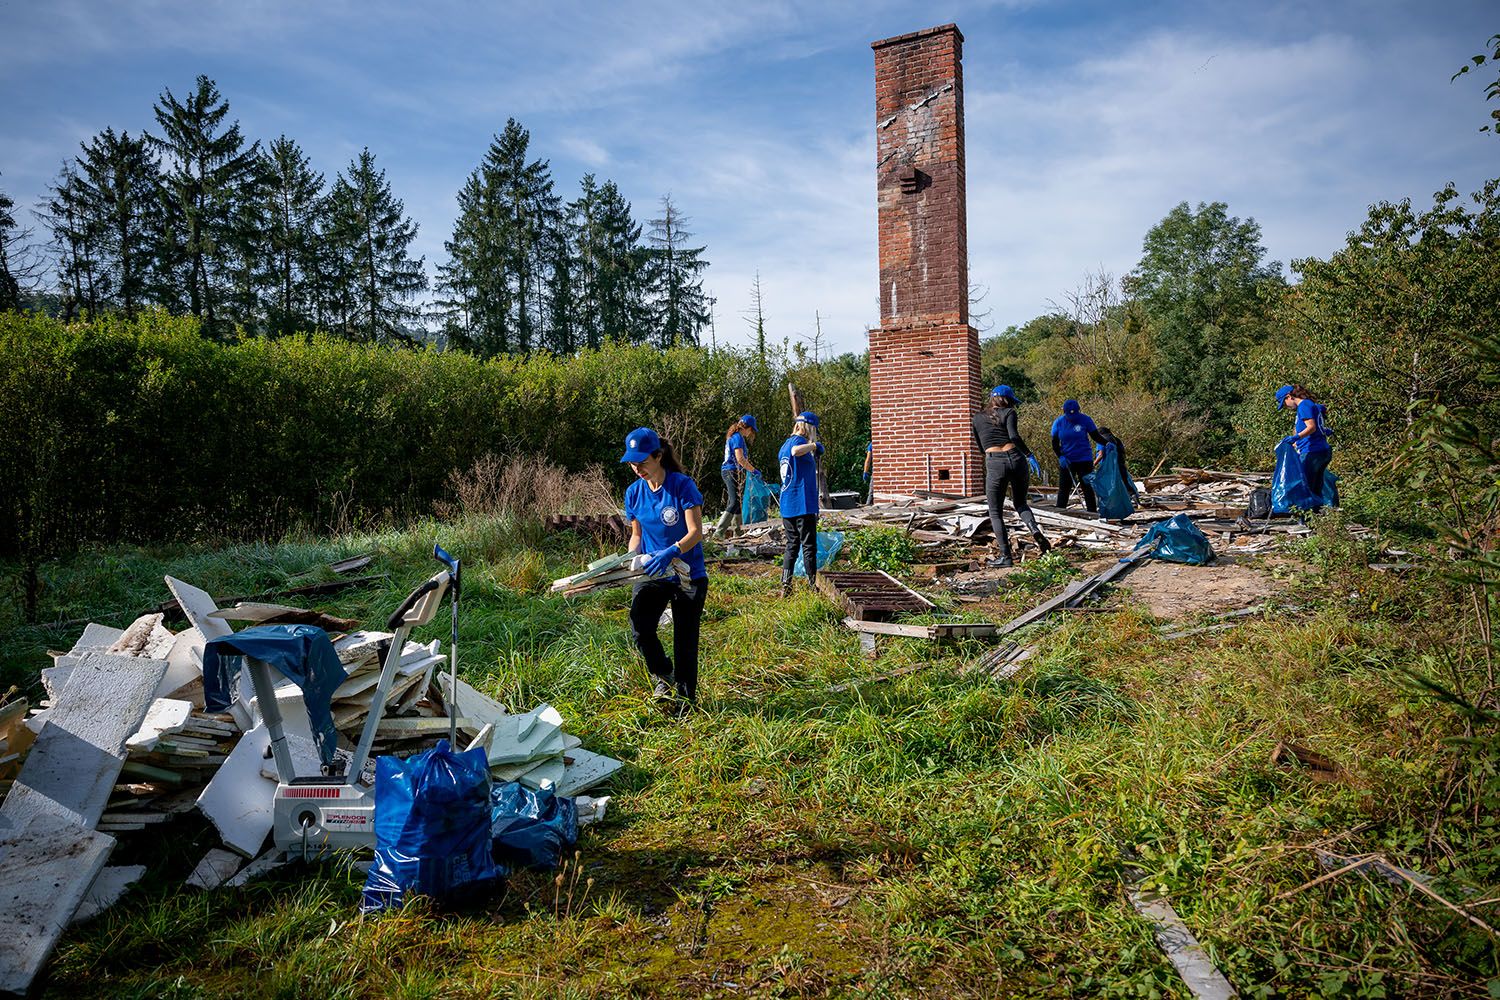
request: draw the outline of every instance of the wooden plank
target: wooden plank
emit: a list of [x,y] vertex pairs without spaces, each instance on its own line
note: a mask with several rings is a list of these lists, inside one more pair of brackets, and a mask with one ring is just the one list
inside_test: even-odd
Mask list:
[[26,994],[83,899],[103,868],[116,843],[114,838],[48,813],[41,813],[0,841],[0,926],[6,930],[0,937],[0,992]]
[[1130,903],[1140,914],[1153,924],[1153,930],[1159,944],[1196,1000],[1233,1000],[1237,994],[1166,899],[1156,895],[1133,890],[1129,894]]
[[936,638],[931,626],[872,621],[863,621],[850,617],[844,619],[843,623],[847,628],[860,633],[926,639]]

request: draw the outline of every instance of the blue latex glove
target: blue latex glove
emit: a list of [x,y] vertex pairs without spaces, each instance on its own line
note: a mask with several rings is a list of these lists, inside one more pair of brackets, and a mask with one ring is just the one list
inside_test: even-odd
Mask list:
[[870,472],[866,471],[863,474],[863,481],[868,482],[870,479]]
[[1296,435],[1288,435],[1283,438],[1278,446],[1293,443],[1296,441]]
[[672,561],[680,555],[678,547],[674,544],[651,554],[643,569],[646,574],[654,577],[665,576],[670,572]]
[[1041,474],[1041,470],[1038,462],[1034,455],[1028,455],[1027,458],[1033,475],[1040,476]]
[[762,473],[757,469],[753,469],[749,471],[749,475],[757,479],[763,479]]

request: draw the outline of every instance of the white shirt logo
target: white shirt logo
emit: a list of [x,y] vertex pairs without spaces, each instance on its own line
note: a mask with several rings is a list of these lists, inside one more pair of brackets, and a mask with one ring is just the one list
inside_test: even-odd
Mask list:
[[673,507],[667,507],[662,510],[661,519],[664,524],[670,526],[674,525],[678,522],[679,516],[678,510]]

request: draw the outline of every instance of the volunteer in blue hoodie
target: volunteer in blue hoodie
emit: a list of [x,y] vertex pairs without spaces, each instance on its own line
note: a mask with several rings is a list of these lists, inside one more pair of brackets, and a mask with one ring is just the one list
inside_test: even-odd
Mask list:
[[973,439],[984,455],[988,510],[997,546],[997,556],[988,563],[993,568],[1005,568],[1013,565],[1003,514],[1006,490],[1010,490],[1017,515],[1028,527],[1041,552],[1045,554],[1052,547],[1039,527],[1029,504],[1030,471],[1039,471],[1038,463],[1019,433],[1017,413],[1018,401],[1009,385],[1002,385],[993,389],[985,408],[973,416],[971,424]]
[[[628,434],[621,462],[629,464],[638,478],[625,492],[624,515],[630,526],[629,551],[649,556],[643,570],[652,578],[635,585],[629,614],[633,638],[651,674],[656,678],[654,697],[660,703],[684,711],[696,702],[700,624],[709,583],[702,548],[702,497],[696,483],[684,473],[672,450],[654,431],[643,426]],[[673,658],[667,657],[657,632],[661,617],[669,604],[673,612]],[[688,582],[682,582],[671,566],[679,558],[688,566]]]
[[797,555],[800,549],[809,585],[816,584],[816,540],[819,503],[816,473],[816,456],[822,456],[824,449],[818,438],[819,419],[815,413],[806,410],[796,417],[791,435],[778,452],[781,477],[780,511],[786,540],[782,576],[782,596],[790,596]]
[[1323,507],[1325,473],[1331,459],[1332,452],[1325,425],[1326,407],[1316,401],[1308,390],[1297,384],[1281,386],[1276,393],[1278,409],[1295,408],[1293,433],[1282,439],[1282,443],[1291,442],[1300,459],[1303,478],[1316,501],[1311,510]]
[[721,470],[721,476],[726,492],[726,506],[717,527],[718,532],[722,535],[726,530],[741,522],[742,494],[739,486],[741,473],[748,476],[760,476],[759,472],[750,459],[750,446],[754,441],[759,428],[756,419],[752,414],[745,414],[729,427],[725,435],[724,454]]
[[1055,419],[1051,428],[1051,443],[1058,460],[1059,482],[1056,504],[1059,508],[1066,508],[1069,504],[1075,483],[1080,486],[1086,508],[1090,512],[1097,512],[1097,500],[1091,485],[1082,478],[1094,472],[1092,440],[1102,444],[1107,443],[1092,419],[1081,411],[1080,404],[1073,398],[1064,401],[1062,415]]

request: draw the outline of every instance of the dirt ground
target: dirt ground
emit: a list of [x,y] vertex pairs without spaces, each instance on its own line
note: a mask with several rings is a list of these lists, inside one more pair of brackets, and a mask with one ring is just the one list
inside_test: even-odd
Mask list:
[[1219,613],[1251,606],[1273,596],[1279,584],[1264,567],[1241,561],[1232,556],[1221,555],[1207,566],[1195,566],[1152,560],[1129,571],[1121,582],[1122,589],[1128,591],[1130,599],[1143,605],[1157,619],[1172,620],[1203,614]]

